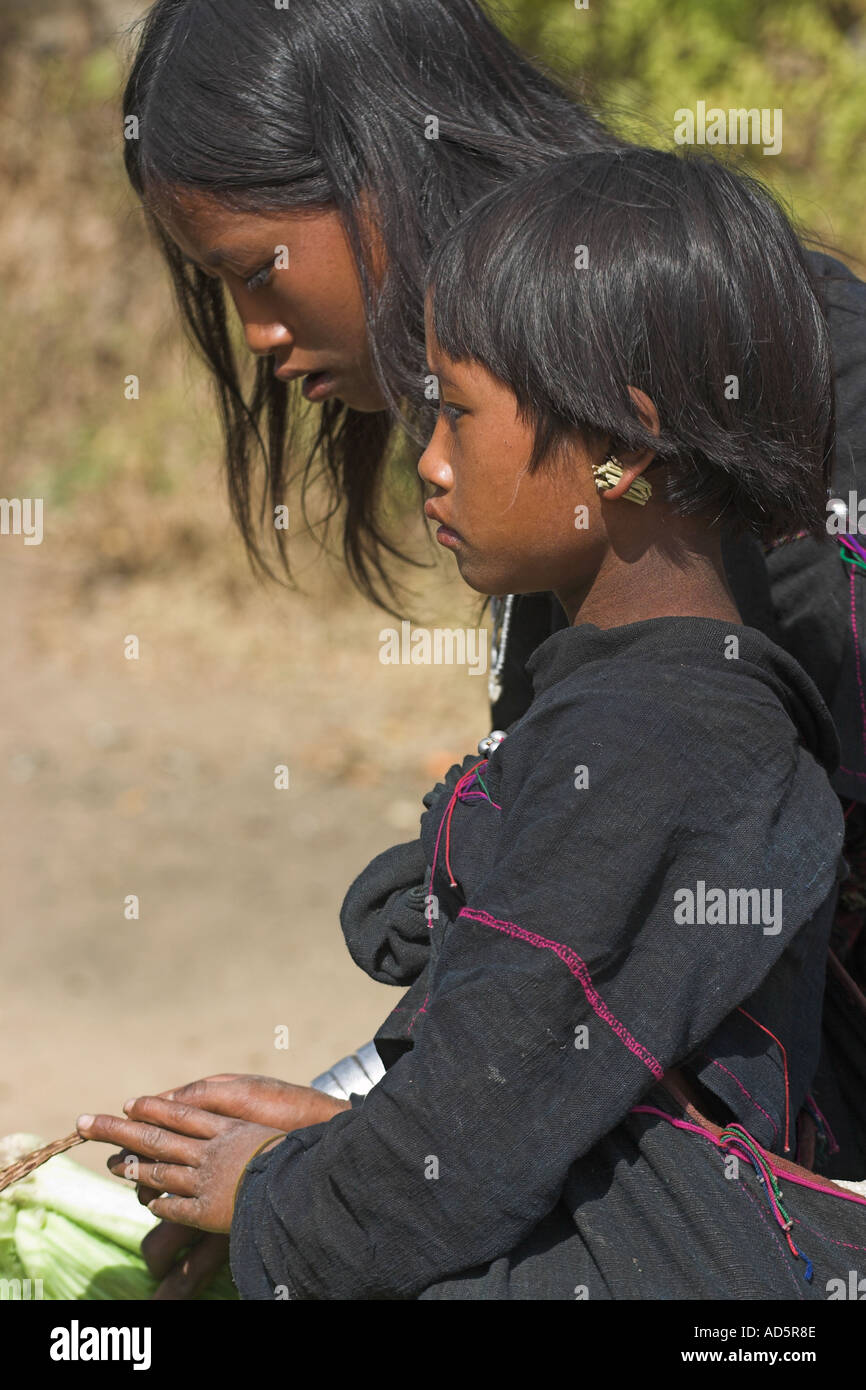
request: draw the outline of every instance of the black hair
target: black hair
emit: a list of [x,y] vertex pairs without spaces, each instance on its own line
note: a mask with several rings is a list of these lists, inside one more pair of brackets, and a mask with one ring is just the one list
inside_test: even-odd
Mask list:
[[[441,350],[454,360],[477,360],[514,392],[521,415],[535,426],[530,472],[552,461],[575,430],[590,440],[610,440],[615,449],[654,448],[663,494],[680,514],[702,514],[725,530],[754,530],[767,541],[800,529],[818,533],[823,527],[835,428],[830,336],[803,250],[785,213],[762,184],[703,153],[681,154],[633,147],[561,159],[482,199],[442,241],[431,261],[432,327]],[[642,424],[627,387],[639,387],[655,404],[662,427],[657,438]]]
[[[297,445],[302,408],[299,388],[273,378],[273,363],[260,359],[246,400],[229,336],[223,286],[188,263],[152,213],[174,188],[208,194],[227,208],[257,212],[332,206],[342,216],[361,276],[373,365],[389,410],[364,414],[335,401],[325,402],[303,472],[304,500],[317,462],[330,488],[329,520],[342,508],[343,551],[350,575],[361,590],[391,613],[396,591],[384,565],[388,555],[408,559],[387,533],[382,513],[382,478],[393,452],[398,420],[418,447],[408,462],[413,476],[423,439],[423,282],[431,249],[478,195],[568,150],[613,148],[619,143],[560,83],[513,47],[474,0],[294,0],[279,10],[272,0],[156,0],[147,13],[124,94],[123,115],[139,117],[139,138],[125,141],[125,166],[169,269],[185,328],[213,374],[223,429],[230,504],[255,567],[273,575],[259,541],[254,513],[256,443],[265,462],[259,521],[286,494],[288,457]],[[386,260],[384,279],[373,295],[372,249],[363,233],[358,200],[368,193]],[[283,531],[272,531],[282,569],[289,574]],[[425,138],[431,114],[439,118],[438,140]]]

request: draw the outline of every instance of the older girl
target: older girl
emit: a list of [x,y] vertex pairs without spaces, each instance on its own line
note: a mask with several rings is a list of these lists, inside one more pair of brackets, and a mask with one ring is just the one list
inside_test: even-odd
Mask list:
[[418,469],[432,493],[426,508],[467,583],[482,593],[554,591],[569,621],[531,656],[532,706],[484,756],[468,759],[429,799],[418,841],[396,851],[425,869],[424,924],[406,932],[401,915],[365,907],[375,863],[348,892],[342,917],[355,959],[410,986],[376,1038],[387,1075],[333,1120],[290,1133],[154,1096],[129,1103],[127,1117],[82,1120],[82,1133],[135,1151],[157,1215],[211,1231],[231,1230],[233,1276],[245,1298],[824,1299],[866,1241],[866,1199],[819,1176],[821,1144],[832,1142],[815,1091],[826,953],[842,867],[843,818],[828,779],[838,760],[837,736],[817,689],[791,657],[741,620],[722,566],[722,534],[750,530],[767,538],[823,525],[824,482],[833,444],[829,338],[803,256],[785,218],[761,188],[712,162],[637,149],[567,158],[485,198],[444,241],[433,260],[427,316],[427,366],[439,381],[440,419]]

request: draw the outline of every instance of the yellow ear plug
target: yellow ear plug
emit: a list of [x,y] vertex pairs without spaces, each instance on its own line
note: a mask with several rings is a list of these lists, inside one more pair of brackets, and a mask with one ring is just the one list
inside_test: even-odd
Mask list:
[[[623,477],[624,469],[616,457],[612,455],[602,464],[596,464],[591,467],[599,492],[603,493],[614,486]],[[642,506],[646,504],[652,493],[652,485],[640,476],[629,487],[623,495],[626,499],[633,501]]]

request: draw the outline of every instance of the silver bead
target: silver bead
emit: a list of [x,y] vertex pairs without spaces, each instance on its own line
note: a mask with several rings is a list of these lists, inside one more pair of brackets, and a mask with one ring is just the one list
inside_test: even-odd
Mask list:
[[483,756],[489,756],[508,735],[502,730],[494,730],[487,736],[478,742],[478,752]]

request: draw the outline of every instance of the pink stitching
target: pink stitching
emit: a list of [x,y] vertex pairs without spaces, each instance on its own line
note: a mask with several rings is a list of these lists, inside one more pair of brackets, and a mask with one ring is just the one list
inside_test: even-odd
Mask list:
[[824,1241],[845,1248],[851,1248],[863,1251],[866,1248],[852,1243],[839,1241],[825,1235],[821,1232],[799,1218],[794,1218],[794,1224],[802,1226]]
[[854,644],[858,689],[862,720],[861,730],[863,738],[863,750],[866,755],[866,697],[865,699],[860,661],[859,646],[856,619],[855,590],[855,573],[852,565],[850,577],[850,605],[851,625],[854,637]]
[[850,1192],[835,1190],[821,1183],[811,1182],[780,1169],[775,1168],[768,1162],[777,1177],[785,1181],[817,1191],[829,1196],[840,1198],[862,1205],[866,1206],[866,1199]]
[[787,1250],[781,1239],[778,1229],[772,1226],[763,1207],[741,1178],[737,1189],[746,1196],[755,1209],[770,1234],[771,1242],[777,1253],[783,1260],[783,1264],[796,1288],[801,1301],[806,1299],[804,1294],[787,1257]]
[[494,918],[486,912],[463,907],[457,917],[467,917],[529,943],[539,948],[552,950],[581,984],[588,1002],[598,1017],[611,1027],[630,1052],[639,1057],[657,1079],[661,1079],[664,1071],[660,1063],[627,1029],[611,1012],[594,987],[586,964],[570,947],[542,937],[526,930],[513,923]]
[[[759,1215],[765,1227],[769,1231],[772,1245],[778,1254],[783,1257],[783,1263],[789,1274],[801,1299],[805,1297],[787,1259],[787,1251],[781,1240],[780,1232],[770,1222],[761,1204],[751,1192],[743,1176],[738,1176],[735,1188],[747,1197]],[[655,1115],[665,1119],[674,1127],[695,1133],[718,1150],[723,1150],[720,1142],[702,1128],[685,1121],[678,1121],[666,1112],[651,1106],[634,1106],[630,1113],[634,1114],[643,1113]]]
[[774,1133],[774,1138],[778,1136],[779,1131],[777,1125],[769,1114],[751,1095],[736,1076],[722,1064],[715,1059],[711,1058],[708,1053],[702,1053],[710,1060],[713,1065],[718,1067],[733,1079],[735,1083],[756,1109],[757,1109],[767,1118],[771,1125]]
[[847,775],[866,780],[866,773],[859,772],[840,766],[839,771]]
[[407,1036],[411,1032],[415,1022],[419,1015],[426,1013],[426,1006],[429,1001],[429,994],[428,992],[423,1003],[415,1013],[409,1023],[407,1029]]
[[[866,1206],[866,1198],[833,1186],[830,1179],[815,1184],[773,1165],[773,1155],[756,1144],[762,1154],[764,1161],[773,1174],[785,1181],[821,1192],[826,1195]],[[722,1143],[702,1128],[689,1122],[677,1120],[665,1111],[653,1106],[640,1105],[632,1107],[630,1114],[652,1114],[665,1120],[674,1127],[696,1133],[721,1150]]]

